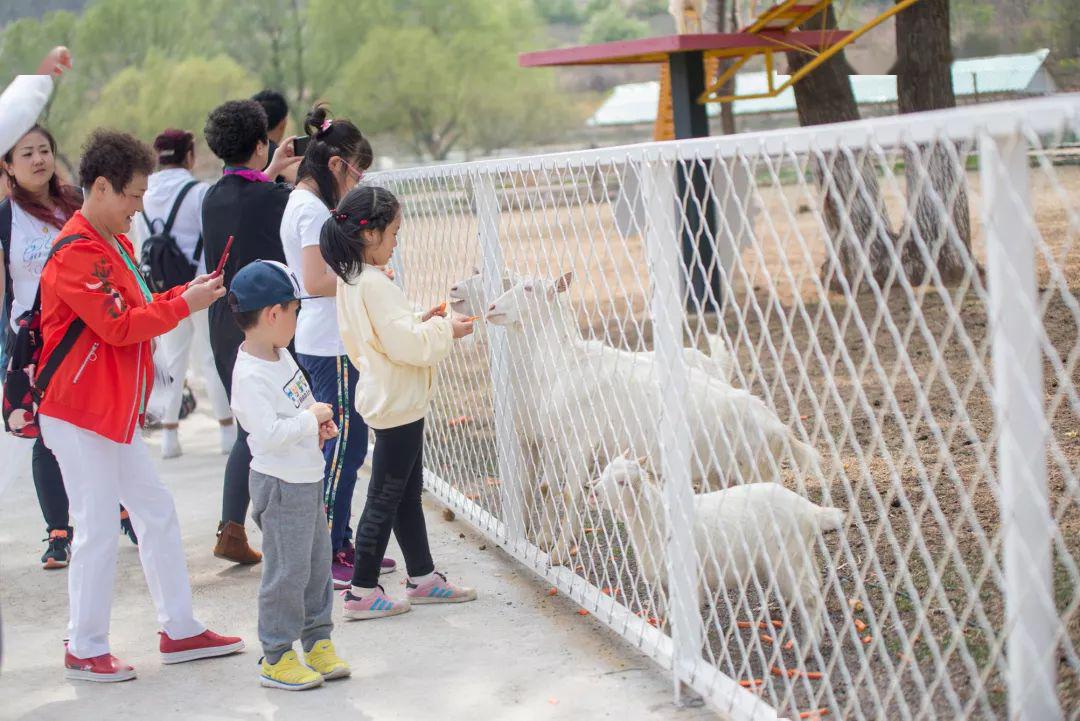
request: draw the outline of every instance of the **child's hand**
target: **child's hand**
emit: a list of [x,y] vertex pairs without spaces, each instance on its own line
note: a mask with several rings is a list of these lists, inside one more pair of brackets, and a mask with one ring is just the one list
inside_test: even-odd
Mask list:
[[455,313],[451,319],[454,340],[470,335],[473,331],[473,326],[474,318]]
[[317,402],[312,405],[309,409],[315,417],[319,424],[321,429],[322,425],[328,422],[332,422],[333,414],[333,409],[329,404]]
[[319,435],[320,443],[336,438],[339,434],[339,430],[336,424],[332,419],[321,424],[319,428]]
[[447,305],[445,301],[431,309],[421,317],[421,321],[425,322],[436,316],[441,317],[446,317],[447,313],[446,309]]

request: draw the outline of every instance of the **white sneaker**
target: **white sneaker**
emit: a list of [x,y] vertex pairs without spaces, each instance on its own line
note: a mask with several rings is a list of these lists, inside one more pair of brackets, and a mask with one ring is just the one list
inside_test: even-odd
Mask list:
[[162,459],[170,459],[180,457],[183,453],[178,436],[178,429],[163,429],[162,446]]
[[220,435],[220,446],[222,455],[230,455],[236,440],[237,434],[235,421],[228,425],[219,425]]

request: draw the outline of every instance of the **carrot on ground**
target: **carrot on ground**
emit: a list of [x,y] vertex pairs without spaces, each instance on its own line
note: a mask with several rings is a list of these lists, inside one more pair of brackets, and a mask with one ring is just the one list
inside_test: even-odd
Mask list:
[[762,641],[768,644],[774,643],[773,637],[766,634],[759,634]]
[[865,644],[870,644],[873,640],[871,635],[867,635],[862,638],[862,642]]
[[772,620],[771,622],[774,627],[777,628],[782,628],[784,627],[784,623],[782,621],[778,620]]
[[749,629],[756,628],[765,629],[768,627],[762,622],[757,622],[757,623],[746,621],[737,621],[736,626],[741,629]]
[[865,632],[867,628],[867,624],[860,619],[855,618],[854,621],[854,625],[856,629],[859,633]]
[[826,716],[830,713],[827,708],[823,707],[815,710],[801,712],[798,717],[801,719],[818,719]]
[[822,677],[822,673],[818,671],[802,671],[801,675],[808,679],[813,680],[820,680]]
[[764,683],[763,679],[751,679],[749,680],[740,680],[739,685],[745,688],[749,688],[755,686],[761,685]]
[[448,426],[452,427],[463,424],[468,423],[471,419],[467,416],[463,415],[449,420],[448,422]]
[[549,596],[553,596],[557,595],[558,591],[559,590],[555,587],[551,587],[547,592],[548,597]]
[[589,612],[585,609],[579,609],[577,612],[578,615],[583,616],[587,616]]

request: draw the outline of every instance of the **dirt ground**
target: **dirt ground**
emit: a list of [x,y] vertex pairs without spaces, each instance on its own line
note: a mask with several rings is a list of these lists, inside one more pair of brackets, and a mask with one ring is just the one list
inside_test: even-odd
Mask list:
[[[786,469],[782,477],[790,487],[849,511],[849,524],[821,548],[830,629],[815,654],[801,664],[796,649],[783,649],[790,629],[777,631],[773,644],[762,640],[758,629],[738,629],[732,620],[782,619],[778,605],[751,589],[718,594],[716,608],[703,616],[708,636],[702,655],[726,674],[741,680],[763,679],[758,691],[773,708],[790,714],[826,706],[836,718],[998,718],[1005,715],[1002,574],[994,455],[996,445],[986,291],[977,276],[957,288],[894,291],[881,301],[862,293],[854,304],[822,289],[817,274],[825,255],[825,236],[805,183],[763,184],[753,204],[756,244],[741,251],[721,313],[687,314],[687,340],[703,347],[702,330],[720,331],[737,360],[734,385],[749,389],[824,456],[823,478],[800,479]],[[1048,480],[1056,533],[1054,590],[1062,633],[1059,646],[1059,697],[1070,721],[1080,720],[1080,483],[1080,342],[1080,166],[1031,168],[1044,349],[1045,405],[1049,427]],[[502,178],[506,194],[516,200],[503,210],[499,231],[505,265],[517,272],[551,277],[574,269],[573,298],[584,334],[630,350],[652,348],[644,248],[638,234],[620,235],[611,200],[599,197],[596,180],[584,170],[553,177]],[[444,369],[430,428],[429,465],[497,516],[502,509],[486,343],[482,334],[459,348]],[[409,295],[424,305],[441,300],[447,287],[479,263],[478,227],[466,201],[449,201],[466,193],[464,180],[440,186],[402,186],[407,216],[403,266]],[[641,583],[622,528],[605,514],[593,514],[580,544],[578,573],[649,618],[659,592]],[[974,257],[985,265],[978,173],[968,172]],[[896,182],[882,182],[890,217],[902,216],[902,170]],[[821,670],[822,679],[788,678],[770,670]],[[527,189],[556,181],[563,190],[546,194]],[[599,182],[611,188],[615,169]]]

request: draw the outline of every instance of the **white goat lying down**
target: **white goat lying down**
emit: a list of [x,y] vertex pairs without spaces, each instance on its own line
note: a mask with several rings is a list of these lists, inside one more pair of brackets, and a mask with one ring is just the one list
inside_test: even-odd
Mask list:
[[[683,348],[684,360],[689,367],[697,368],[729,384],[733,370],[733,359],[723,339],[718,335],[705,333],[709,348],[708,356],[695,348]],[[494,298],[488,298],[485,289],[484,278],[479,269],[474,267],[472,275],[454,284],[449,291],[450,304],[454,311],[469,316],[483,316],[488,310]],[[599,341],[585,341],[575,323],[572,328],[577,330],[576,337],[599,352],[607,351],[617,353],[633,353],[634,357],[643,361],[651,362],[655,359],[653,351],[628,351],[608,346]],[[506,291],[526,279],[504,271],[501,290]]]
[[[810,620],[808,641],[816,641],[822,628],[820,578],[815,552],[817,534],[842,529],[846,514],[842,509],[821,507],[776,483],[742,485],[694,496],[693,538],[699,561],[697,569],[687,569],[697,580],[700,607],[708,593],[710,602],[723,588],[747,588],[753,572],[764,589],[774,585],[784,604],[790,608],[800,598]],[[608,464],[592,487],[589,505],[607,510],[624,524],[642,576],[652,589],[663,587],[666,596],[668,577],[664,562],[667,535],[662,488],[642,466],[643,459],[635,461],[622,456]]]
[[[545,482],[561,484],[562,492],[548,495],[547,519],[536,536],[537,544],[552,550],[552,562],[565,562],[580,529],[579,500],[596,462],[606,462],[602,449],[623,448],[647,457],[660,457],[658,426],[663,422],[664,393],[653,363],[643,363],[632,354],[590,345],[580,339],[573,318],[560,299],[571,283],[570,273],[555,281],[525,280],[495,300],[487,315],[488,322],[507,327],[515,357],[511,379],[518,391],[515,422],[537,451]],[[816,450],[797,439],[768,406],[745,390],[737,389],[692,367],[685,401],[689,425],[684,429],[691,442],[693,479],[706,487],[723,487],[736,477],[744,480],[775,480],[780,457],[788,447],[800,466],[813,468],[819,460]]]

